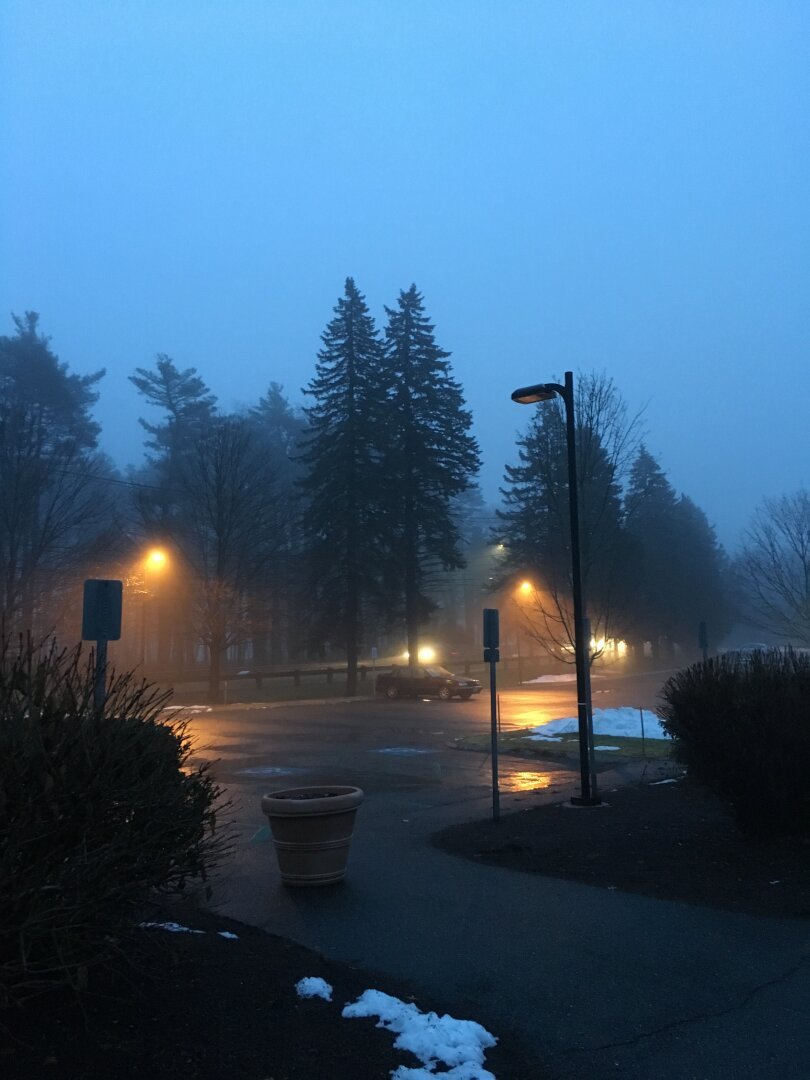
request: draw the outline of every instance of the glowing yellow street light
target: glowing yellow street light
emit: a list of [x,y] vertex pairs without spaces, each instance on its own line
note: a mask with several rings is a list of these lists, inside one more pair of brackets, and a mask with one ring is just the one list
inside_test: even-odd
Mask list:
[[168,557],[165,551],[158,548],[154,548],[146,555],[145,562],[147,568],[154,571],[163,569],[168,561]]
[[533,585],[529,580],[525,580],[520,584],[519,589],[520,593],[527,597],[533,590]]
[[[418,659],[420,663],[428,664],[434,662],[437,656],[435,648],[429,646],[423,646],[418,649]],[[410,657],[410,653],[406,650],[402,655],[402,659],[407,661]]]
[[147,606],[154,597],[150,590],[150,585],[155,586],[154,576],[162,573],[169,566],[169,557],[164,549],[157,547],[153,547],[143,556],[141,577],[143,586],[141,608],[141,640],[140,644],[141,658],[141,664],[145,667],[147,655]]

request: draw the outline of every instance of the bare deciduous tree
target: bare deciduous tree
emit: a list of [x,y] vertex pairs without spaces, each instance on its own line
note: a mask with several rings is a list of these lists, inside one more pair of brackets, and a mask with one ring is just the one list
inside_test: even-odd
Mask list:
[[795,493],[774,499],[765,499],[756,512],[746,535],[738,566],[748,604],[748,616],[758,626],[795,643],[810,644],[810,491],[801,489]]
[[262,562],[273,557],[275,538],[281,535],[276,513],[274,481],[248,420],[236,417],[217,417],[191,439],[176,468],[174,480],[178,511],[170,528],[172,539],[191,571],[195,590],[196,629],[209,651],[209,695],[213,701],[219,700],[222,658],[228,648],[252,635],[248,615],[256,606],[248,598]]

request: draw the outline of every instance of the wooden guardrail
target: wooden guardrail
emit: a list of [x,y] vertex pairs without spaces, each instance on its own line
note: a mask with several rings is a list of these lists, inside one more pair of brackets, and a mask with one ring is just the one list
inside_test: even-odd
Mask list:
[[[346,667],[329,667],[322,668],[295,668],[287,670],[268,672],[249,672],[224,675],[226,682],[253,680],[258,690],[262,688],[264,680],[280,678],[293,678],[295,686],[301,686],[302,676],[326,676],[327,683],[331,683],[336,675],[346,676]],[[357,670],[360,681],[365,681],[371,668],[366,665],[359,665]]]
[[[303,676],[325,676],[327,683],[333,682],[335,676],[345,676],[347,672],[346,666],[327,666],[322,668],[298,667],[275,671],[250,671],[224,675],[224,679],[229,682],[248,680],[254,680],[257,689],[261,689],[264,681],[279,678],[292,678],[295,686],[300,686]],[[469,677],[474,667],[484,672],[487,666],[482,660],[464,660],[455,662],[451,665],[457,674],[461,673]],[[359,680],[365,681],[370,673],[374,674],[378,671],[386,671],[393,665],[389,664],[381,664],[376,667],[362,664],[357,667]],[[500,670],[507,673],[513,665],[518,670],[524,665],[529,666],[528,658],[503,658],[500,663]]]

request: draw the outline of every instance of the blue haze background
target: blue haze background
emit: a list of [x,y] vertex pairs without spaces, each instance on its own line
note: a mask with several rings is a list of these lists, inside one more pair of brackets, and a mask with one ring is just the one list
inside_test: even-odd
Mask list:
[[702,505],[730,547],[760,498],[808,484],[810,233],[809,205],[810,3],[451,0],[425,2],[119,0],[4,0],[0,14],[0,333],[11,332],[10,311],[37,310],[60,358],[81,372],[107,367],[99,408],[103,446],[121,466],[141,458],[140,401],[126,376],[162,352],[199,371],[226,408],[254,402],[277,379],[295,403],[312,373],[320,335],[347,275],[354,275],[380,322],[401,287],[417,282],[471,405],[485,461],[481,484],[492,501],[529,413],[508,401],[513,387],[574,369],[607,369],[633,409],[646,406],[647,441],[675,484]]

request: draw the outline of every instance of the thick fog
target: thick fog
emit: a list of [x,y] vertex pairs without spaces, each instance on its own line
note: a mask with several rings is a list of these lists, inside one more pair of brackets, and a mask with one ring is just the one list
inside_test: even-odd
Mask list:
[[467,399],[482,452],[483,495],[492,503],[530,412],[509,401],[514,387],[575,371],[606,371],[633,410],[645,407],[646,444],[674,485],[703,508],[730,549],[763,495],[781,495],[808,483],[806,444],[810,394],[807,365],[810,277],[808,117],[810,8],[800,3],[472,3],[284,2],[46,3],[6,0],[0,12],[0,91],[4,131],[0,153],[0,334],[12,333],[11,312],[37,311],[55,352],[78,374],[106,368],[97,409],[103,447],[121,467],[142,460],[142,403],[127,377],[163,353],[200,374],[225,409],[254,404],[274,379],[296,405],[313,371],[319,340],[348,274],[354,277],[377,320],[414,281]]

